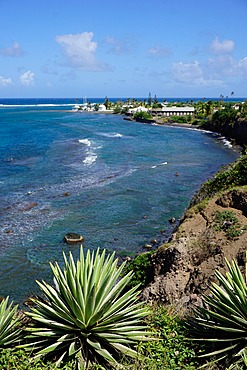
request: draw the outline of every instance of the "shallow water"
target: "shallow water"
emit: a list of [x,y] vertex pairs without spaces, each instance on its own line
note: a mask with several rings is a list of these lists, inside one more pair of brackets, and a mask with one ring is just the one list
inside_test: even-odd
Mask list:
[[201,131],[172,127],[165,127],[125,121],[122,116],[67,112],[72,107],[62,106],[31,106],[0,107],[0,114],[0,269],[0,296],[10,295],[13,300],[21,301],[30,294],[38,291],[35,279],[49,280],[51,276],[48,261],[62,260],[62,251],[71,251],[78,256],[78,246],[69,246],[62,242],[66,232],[76,232],[85,236],[85,248],[95,248],[100,247],[115,251],[120,255],[133,255],[152,239],[158,237],[162,240],[160,230],[172,231],[168,220],[172,217],[178,218],[182,216],[191,198],[200,185],[217,171],[222,166],[237,159],[237,154],[214,135]]

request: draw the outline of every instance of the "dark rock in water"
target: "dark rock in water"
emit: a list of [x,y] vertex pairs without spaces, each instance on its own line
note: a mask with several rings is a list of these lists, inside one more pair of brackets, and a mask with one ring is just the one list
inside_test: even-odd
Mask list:
[[173,217],[168,221],[172,224],[176,222],[176,219]]
[[79,243],[84,241],[84,237],[82,235],[75,233],[67,233],[64,237],[64,242],[66,242],[68,244],[72,244]]
[[123,262],[124,261],[130,262],[131,261],[131,257],[129,256],[127,256],[123,258]]
[[142,246],[144,247],[142,248],[149,250],[147,249],[152,249],[153,246],[150,244],[146,244]]
[[38,206],[38,203],[37,202],[33,202],[31,203],[30,203],[26,205],[21,208],[20,207],[20,211],[28,211],[37,206]]
[[13,234],[13,230],[11,229],[9,229],[5,232],[8,234]]

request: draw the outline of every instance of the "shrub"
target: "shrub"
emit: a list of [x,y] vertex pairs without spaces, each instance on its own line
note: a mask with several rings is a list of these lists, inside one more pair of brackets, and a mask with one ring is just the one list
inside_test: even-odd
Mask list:
[[228,271],[225,277],[218,271],[215,273],[220,285],[214,283],[210,290],[212,295],[204,297],[205,307],[195,308],[195,317],[189,318],[188,322],[192,335],[197,342],[201,342],[206,346],[205,353],[200,357],[210,357],[213,362],[219,362],[223,363],[224,368],[230,365],[230,369],[236,369],[243,364],[246,359],[247,339],[247,284],[235,260],[231,264],[226,260]]
[[123,275],[127,275],[126,274],[132,271],[134,273],[133,274],[127,286],[129,288],[131,288],[139,284],[140,288],[144,288],[151,280],[150,271],[152,271],[151,266],[151,255],[155,252],[147,252],[136,256],[133,260],[130,261],[124,266],[123,271]]
[[[53,370],[55,365],[50,362],[44,362],[40,360],[33,361],[29,355],[23,350],[15,350],[9,351],[11,350],[2,349],[0,352],[0,366],[1,370]],[[73,367],[66,366],[66,370],[73,370]]]
[[159,340],[142,343],[138,350],[145,354],[145,359],[140,361],[131,367],[131,369],[160,370],[194,370],[198,369],[198,364],[196,360],[195,350],[193,348],[185,339],[188,332],[182,319],[170,312],[163,306],[155,306],[148,318],[148,326],[153,332],[155,337]]
[[152,115],[150,113],[143,111],[139,111],[141,112],[137,112],[134,114],[134,118],[137,120],[139,119],[142,120],[148,120],[152,119]]
[[226,235],[229,239],[233,239],[239,236],[244,232],[245,228],[246,227],[241,227],[241,226],[238,220],[233,211],[225,211],[221,212],[217,211],[214,219],[213,226],[216,231],[224,231]]
[[57,263],[50,264],[54,276],[55,288],[45,282],[37,282],[46,299],[33,298],[34,307],[31,307],[31,312],[25,313],[32,318],[32,324],[26,329],[30,333],[26,338],[30,341],[21,347],[35,352],[37,358],[46,355],[50,355],[57,358],[56,366],[66,359],[75,359],[80,369],[88,368],[90,364],[98,364],[110,366],[115,366],[123,354],[134,358],[138,355],[135,348],[138,341],[148,339],[146,328],[142,323],[143,318],[147,316],[148,312],[147,308],[143,307],[141,302],[137,302],[138,292],[136,286],[121,295],[132,276],[131,272],[120,279],[124,264],[117,268],[117,261],[114,254],[106,256],[105,250],[100,256],[99,248],[96,253],[88,251],[85,257],[82,247],[79,259],[76,264],[71,253],[68,260],[64,253],[65,266],[63,272]]
[[192,200],[191,205],[193,205],[209,197],[210,198],[218,192],[235,187],[247,185],[247,155],[242,155],[235,163],[220,171],[211,179],[204,183],[201,188]]
[[20,339],[22,330],[21,329],[21,321],[20,316],[17,315],[17,311],[18,305],[14,306],[12,301],[9,305],[8,302],[9,297],[6,297],[8,298],[2,300],[0,304],[0,348],[2,348],[13,347]]

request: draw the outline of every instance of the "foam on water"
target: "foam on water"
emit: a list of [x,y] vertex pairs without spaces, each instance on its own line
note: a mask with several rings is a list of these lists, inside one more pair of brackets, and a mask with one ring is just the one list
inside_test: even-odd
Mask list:
[[112,132],[114,133],[109,132],[111,133],[100,133],[98,134],[109,138],[120,138],[124,136],[120,133],[118,133]]
[[91,146],[91,141],[88,139],[79,139],[78,142],[84,144],[88,146]]
[[84,164],[87,165],[92,165],[97,159],[97,155],[93,154],[89,154],[83,161]]
[[54,107],[70,107],[74,105],[75,104],[0,104],[0,108],[27,108],[34,107],[32,108],[39,107],[37,108]]

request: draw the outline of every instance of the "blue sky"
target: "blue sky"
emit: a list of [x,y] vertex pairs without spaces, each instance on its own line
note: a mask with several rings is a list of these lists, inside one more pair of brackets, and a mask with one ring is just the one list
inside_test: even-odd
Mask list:
[[178,97],[211,97],[230,96],[233,91],[236,97],[247,97],[247,45],[246,34],[247,0],[209,0],[205,1],[185,0],[62,0],[0,0],[0,97],[104,97],[147,97],[149,93],[161,98]]

